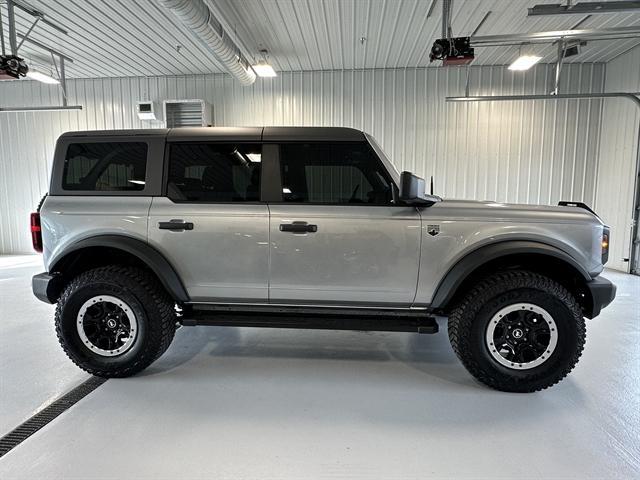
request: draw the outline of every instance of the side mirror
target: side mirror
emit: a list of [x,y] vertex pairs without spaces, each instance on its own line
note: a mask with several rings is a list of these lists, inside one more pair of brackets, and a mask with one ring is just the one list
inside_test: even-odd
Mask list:
[[430,206],[437,202],[441,201],[440,197],[430,195],[426,193],[426,183],[424,179],[417,176],[407,171],[401,172],[400,180],[399,199],[406,204],[418,206]]

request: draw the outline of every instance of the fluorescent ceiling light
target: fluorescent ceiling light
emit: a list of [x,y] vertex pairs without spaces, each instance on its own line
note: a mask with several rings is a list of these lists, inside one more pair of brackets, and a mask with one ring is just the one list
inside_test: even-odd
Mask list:
[[261,154],[257,153],[249,153],[245,155],[249,158],[250,162],[259,163],[261,162]]
[[252,66],[253,69],[258,76],[263,77],[276,77],[277,74],[271,65],[267,64],[266,62],[260,61],[259,63]]
[[543,57],[532,55],[522,55],[511,64],[508,68],[509,70],[520,71],[524,71],[530,69],[534,65],[540,61]]
[[31,79],[39,81],[43,83],[50,84],[60,84],[59,80],[56,79],[48,75],[38,71],[33,70],[29,70],[26,76]]

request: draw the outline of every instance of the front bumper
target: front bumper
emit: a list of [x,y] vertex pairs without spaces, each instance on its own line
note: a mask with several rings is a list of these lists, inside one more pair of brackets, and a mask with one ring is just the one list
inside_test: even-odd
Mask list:
[[32,277],[32,289],[35,296],[43,302],[51,304],[56,303],[63,286],[62,281],[62,276],[49,274],[48,272],[43,272]]
[[591,298],[591,309],[584,314],[588,318],[593,318],[599,315],[602,309],[610,304],[614,300],[616,293],[616,286],[606,278],[597,277],[586,284]]

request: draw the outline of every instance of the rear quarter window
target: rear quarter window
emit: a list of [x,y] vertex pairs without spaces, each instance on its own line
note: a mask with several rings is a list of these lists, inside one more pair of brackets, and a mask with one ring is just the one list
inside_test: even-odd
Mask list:
[[73,143],[69,145],[65,157],[62,181],[62,189],[67,190],[92,191],[100,192],[139,191],[146,189],[147,157],[148,148],[146,142],[92,142],[90,143]]

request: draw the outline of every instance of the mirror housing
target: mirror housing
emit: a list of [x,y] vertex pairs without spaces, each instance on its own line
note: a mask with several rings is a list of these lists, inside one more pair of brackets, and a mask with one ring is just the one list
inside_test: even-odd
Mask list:
[[409,205],[422,206],[428,207],[442,200],[441,198],[434,195],[430,195],[426,193],[426,183],[424,179],[415,175],[407,171],[403,171],[400,176],[399,197],[400,201]]

